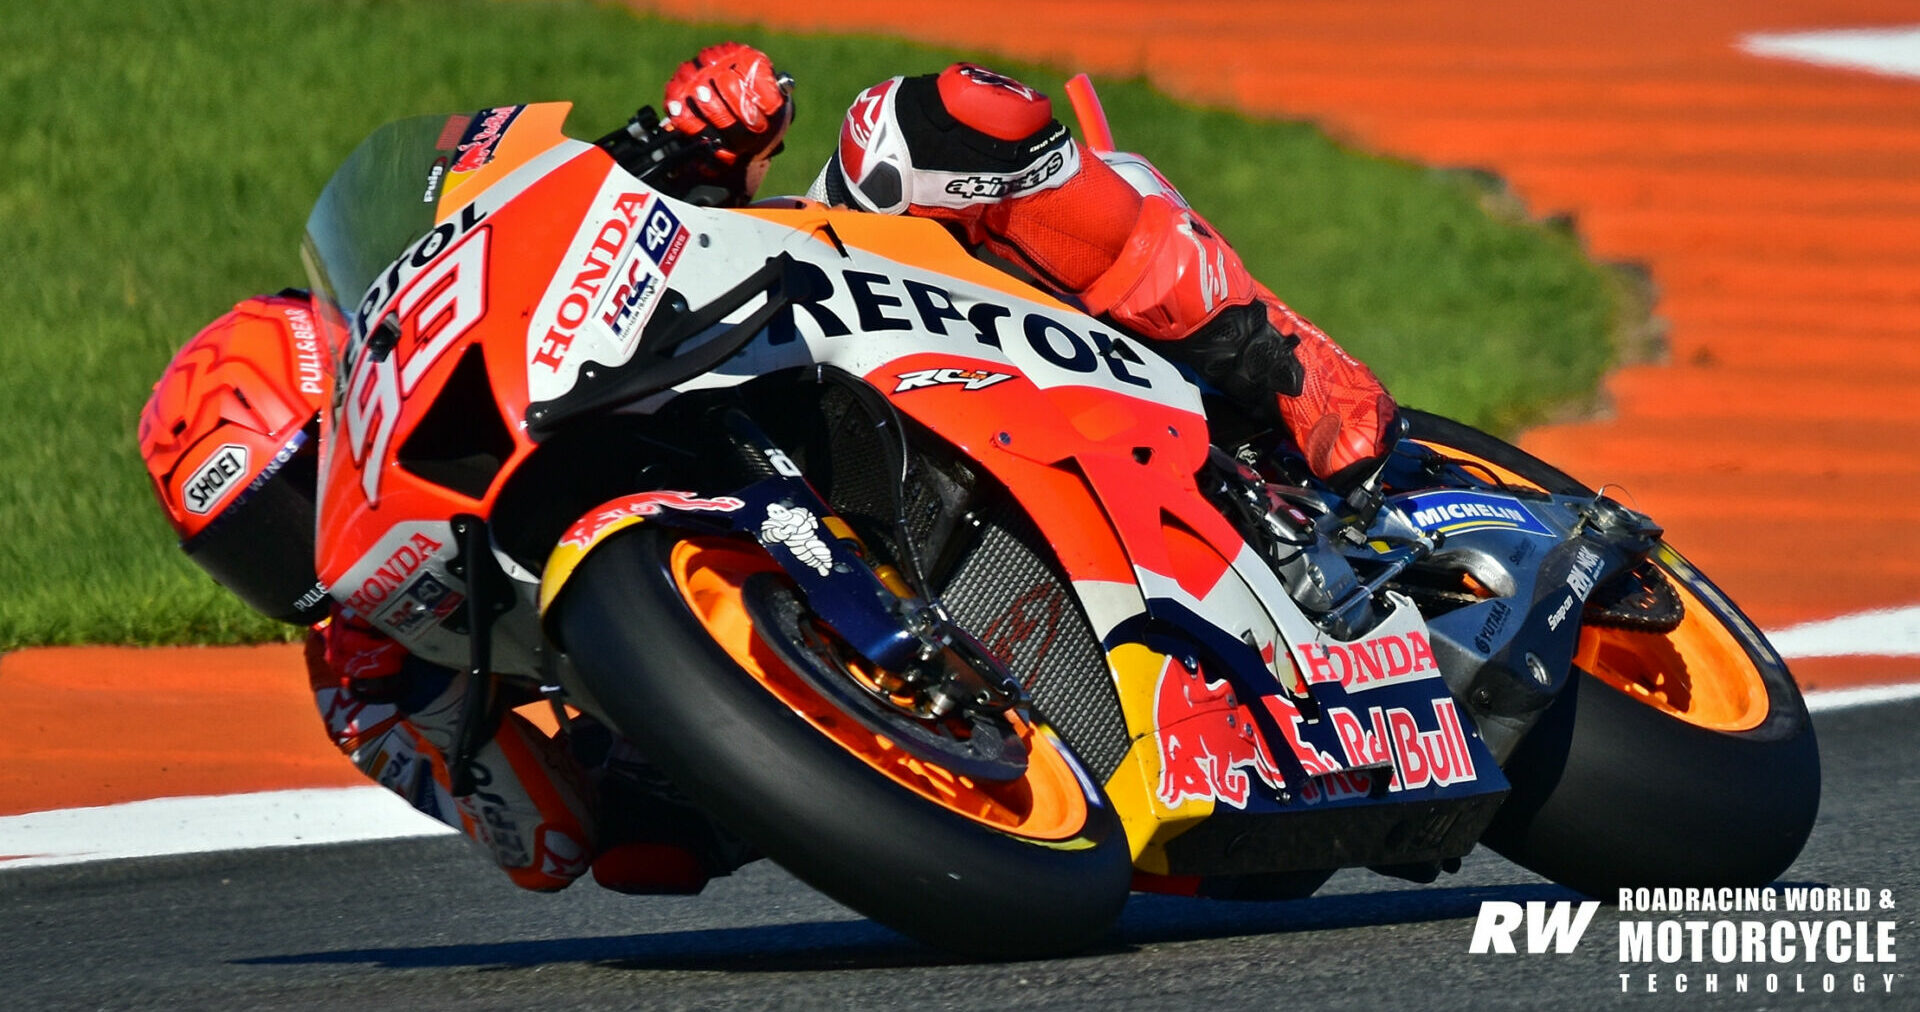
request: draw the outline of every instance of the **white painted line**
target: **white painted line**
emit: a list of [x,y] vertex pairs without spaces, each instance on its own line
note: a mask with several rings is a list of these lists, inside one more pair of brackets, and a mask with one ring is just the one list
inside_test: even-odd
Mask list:
[[416,811],[389,790],[371,785],[364,787],[290,790],[225,796],[182,797],[0,817],[0,869],[113,859],[441,835],[457,831]]
[[1748,35],[1740,40],[1739,49],[1758,56],[1787,59],[1827,66],[1869,71],[1893,76],[1920,77],[1920,26],[1830,30],[1808,32]]
[[[416,811],[387,789],[370,787],[306,789],[219,796],[173,798],[0,817],[0,874],[12,868],[71,864],[104,860],[447,835],[456,831]],[[1920,683],[1807,693],[1809,711],[1819,713],[1920,698]]]
[[1893,609],[1863,612],[1832,619],[1802,624],[1766,634],[1768,640],[1782,656],[1790,659],[1847,656],[1920,657],[1920,605]]
[[[288,790],[223,796],[168,798],[97,807],[60,810],[0,817],[0,869],[117,859],[455,834],[455,830],[418,812],[388,790],[370,785],[362,787]],[[1803,624],[1767,634],[1774,647],[1787,658],[1858,656],[1893,658],[1920,657],[1920,604]],[[1920,682],[1807,693],[1808,710],[1818,713],[1920,698]]]
[[1828,712],[1858,707],[1920,699],[1920,683],[1902,684],[1810,692],[1804,695],[1809,712]]

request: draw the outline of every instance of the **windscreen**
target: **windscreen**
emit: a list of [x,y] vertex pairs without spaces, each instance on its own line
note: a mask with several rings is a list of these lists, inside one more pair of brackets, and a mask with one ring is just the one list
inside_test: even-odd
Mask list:
[[455,148],[472,116],[431,115],[404,119],[383,126],[370,135],[337,170],[323,190],[308,221],[302,252],[313,294],[329,325],[330,348],[336,356],[342,347],[341,324],[355,319],[357,302],[379,274],[413,242],[433,228],[443,179]]

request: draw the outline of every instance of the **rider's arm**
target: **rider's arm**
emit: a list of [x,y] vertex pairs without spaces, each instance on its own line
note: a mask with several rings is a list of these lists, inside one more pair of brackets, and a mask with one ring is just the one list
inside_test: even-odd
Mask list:
[[847,113],[836,152],[808,196],[881,213],[907,213],[941,221],[971,247],[1139,335],[1156,340],[1170,357],[1185,360],[1247,410],[1285,422],[1315,472],[1337,486],[1355,483],[1373,471],[1385,449],[1395,406],[1373,373],[1252,279],[1232,247],[1138,156],[1115,157],[1123,173],[1077,142],[1055,117],[1048,97],[1019,82],[963,62],[935,75],[891,78],[860,93]]

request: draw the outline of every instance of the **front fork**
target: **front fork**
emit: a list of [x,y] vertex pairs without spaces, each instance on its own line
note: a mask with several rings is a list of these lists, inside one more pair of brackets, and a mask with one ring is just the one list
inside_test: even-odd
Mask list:
[[[1028,703],[1016,677],[969,633],[958,627],[941,603],[922,587],[911,586],[892,566],[874,561],[863,541],[811,485],[791,458],[743,411],[727,408],[719,416],[747,484],[732,495],[746,505],[728,516],[734,531],[756,539],[798,588],[809,609],[856,653],[882,670],[906,676],[926,696],[929,712],[938,717],[962,707],[1001,711]],[[957,665],[936,660],[954,650],[968,662]]]
[[451,518],[460,553],[451,566],[466,582],[469,631],[468,689],[447,756],[451,795],[465,798],[475,791],[472,760],[499,722],[498,679],[492,674],[492,631],[495,618],[513,605],[513,596],[507,576],[492,553],[490,529],[484,518],[464,513]]

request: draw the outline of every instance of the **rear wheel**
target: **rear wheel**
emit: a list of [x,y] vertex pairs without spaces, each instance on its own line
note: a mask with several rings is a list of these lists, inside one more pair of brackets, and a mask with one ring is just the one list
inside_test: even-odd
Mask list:
[[[864,914],[927,943],[973,955],[1003,957],[1056,954],[1087,945],[1113,922],[1128,894],[1131,858],[1117,819],[1081,766],[1051,730],[1012,711],[996,717],[919,715],[887,702],[888,673],[872,670],[816,621],[766,553],[750,542],[718,537],[682,537],[644,524],[607,541],[585,559],[554,606],[552,627],[585,684],[583,693],[703,807],[802,879]],[[845,679],[845,691],[822,691],[823,677]]]
[[[1549,878],[1601,897],[1627,886],[1761,885],[1776,879],[1800,853],[1817,814],[1820,786],[1817,744],[1804,702],[1785,665],[1749,620],[1684,558],[1663,543],[1650,559],[1681,601],[1682,615],[1674,629],[1652,631],[1588,623],[1582,629],[1573,678],[1505,764],[1514,789],[1484,839],[1494,850]],[[1593,494],[1559,469],[1476,429],[1424,412],[1408,411],[1411,437],[1456,458],[1475,460],[1500,479],[1562,494]]]

